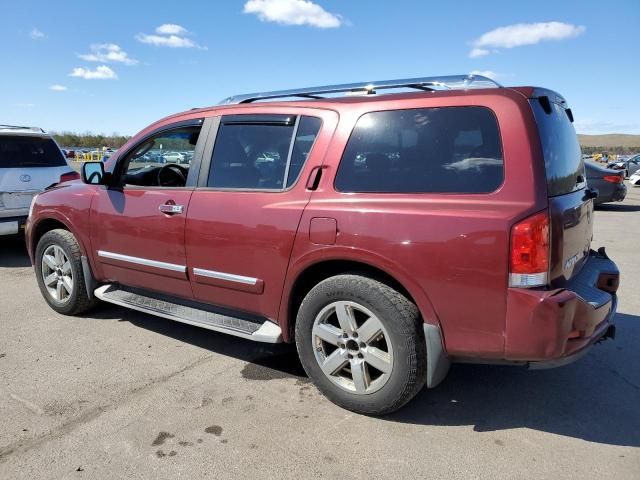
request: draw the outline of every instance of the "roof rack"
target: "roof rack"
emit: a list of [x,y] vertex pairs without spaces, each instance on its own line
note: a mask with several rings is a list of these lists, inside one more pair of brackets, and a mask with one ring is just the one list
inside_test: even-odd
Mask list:
[[248,94],[243,94],[229,97],[220,102],[221,105],[232,104],[250,103],[255,101],[293,97],[308,99],[315,99],[326,98],[321,95],[343,93],[354,95],[362,94],[363,95],[374,94],[379,90],[387,89],[408,88],[429,91],[440,89],[500,88],[502,87],[499,83],[487,77],[480,75],[469,74],[467,75],[456,75],[375,81],[321,86]]
[[19,126],[12,125],[0,124],[0,129],[17,130],[23,130],[38,131],[44,133],[46,132],[41,128],[37,127]]

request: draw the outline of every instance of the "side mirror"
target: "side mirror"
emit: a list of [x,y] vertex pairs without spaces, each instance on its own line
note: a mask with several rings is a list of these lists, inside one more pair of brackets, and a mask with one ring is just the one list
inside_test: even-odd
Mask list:
[[105,177],[104,164],[101,162],[86,162],[82,164],[81,176],[83,182],[88,184],[99,185],[103,183]]

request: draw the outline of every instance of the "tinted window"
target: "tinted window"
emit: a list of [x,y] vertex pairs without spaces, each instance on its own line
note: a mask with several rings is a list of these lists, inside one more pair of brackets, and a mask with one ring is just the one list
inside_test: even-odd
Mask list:
[[495,191],[503,182],[503,158],[497,122],[492,112],[484,107],[449,107],[375,112],[366,114],[359,119],[345,149],[336,178],[335,185],[339,191],[354,192],[406,193],[410,192],[485,193]]
[[[309,154],[321,125],[321,120],[313,117],[300,117],[294,142],[292,147],[293,136],[296,131],[295,124],[289,117],[286,121],[276,121],[261,123],[254,116],[248,117],[244,124],[241,116],[231,116],[226,124],[224,117],[216,138],[207,186],[222,188],[281,190],[295,183]],[[291,159],[287,169],[289,155]]]
[[55,142],[50,138],[22,136],[0,136],[0,168],[39,167],[52,167],[67,166],[66,162],[60,150]]
[[537,124],[544,158],[549,196],[563,195],[581,189],[586,185],[584,177],[584,164],[578,139],[573,125],[563,107],[554,103],[549,103],[552,112],[547,113],[538,99],[531,99],[531,104]]
[[315,117],[309,117],[303,116],[300,119],[292,152],[290,165],[288,173],[287,188],[295,183],[306,160],[312,148],[322,123],[320,119]]

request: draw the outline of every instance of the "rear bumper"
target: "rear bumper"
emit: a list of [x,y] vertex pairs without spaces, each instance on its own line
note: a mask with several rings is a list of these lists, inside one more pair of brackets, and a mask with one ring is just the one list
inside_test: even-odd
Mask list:
[[596,204],[611,202],[623,201],[625,199],[627,191],[626,185],[623,183],[616,184],[610,189],[606,189],[606,191],[601,191],[595,201]]
[[12,217],[0,218],[0,236],[4,236],[20,234],[24,232],[27,216],[18,216]]
[[614,334],[612,328],[617,305],[616,292],[619,280],[619,270],[613,261],[602,252],[591,252],[580,273],[575,276],[562,288],[552,290],[530,289],[508,289],[507,314],[505,341],[505,359],[509,361],[528,362],[532,368],[547,368],[564,364],[578,358],[592,345],[603,338]]

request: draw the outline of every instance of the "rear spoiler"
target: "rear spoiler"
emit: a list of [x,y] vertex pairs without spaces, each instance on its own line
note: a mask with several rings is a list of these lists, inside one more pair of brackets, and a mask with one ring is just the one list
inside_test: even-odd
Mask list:
[[549,115],[552,111],[551,104],[553,103],[563,107],[571,123],[574,123],[574,116],[565,98],[560,94],[552,90],[540,87],[515,87],[514,90],[518,91],[530,99],[536,99],[540,104],[545,112]]

